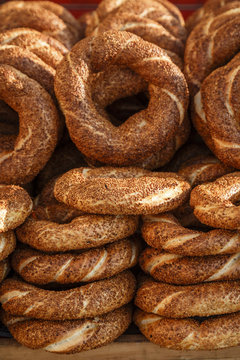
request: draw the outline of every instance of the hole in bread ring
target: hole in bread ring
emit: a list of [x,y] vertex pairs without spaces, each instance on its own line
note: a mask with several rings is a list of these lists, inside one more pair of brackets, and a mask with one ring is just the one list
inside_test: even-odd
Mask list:
[[[109,164],[122,165],[132,165],[164,147],[169,139],[175,132],[184,119],[188,103],[188,92],[186,83],[183,75],[177,66],[172,63],[164,51],[155,45],[151,44],[132,34],[126,32],[108,31],[96,37],[85,39],[77,44],[58,67],[55,80],[55,91],[62,110],[66,118],[66,122],[71,138],[81,152],[88,157]],[[114,127],[107,118],[99,113],[93,100],[89,79],[93,74],[104,70],[111,65],[115,65],[128,67],[144,78],[149,84],[148,88],[150,96],[148,108],[132,116],[119,127]],[[67,75],[70,86],[66,87],[62,85]]]

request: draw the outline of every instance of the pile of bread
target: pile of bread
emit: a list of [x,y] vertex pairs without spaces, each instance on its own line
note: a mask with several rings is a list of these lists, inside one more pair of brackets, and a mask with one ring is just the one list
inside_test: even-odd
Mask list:
[[97,9],[77,20],[62,6],[46,1],[9,1],[0,6],[0,284],[1,319],[18,342],[33,349],[42,349],[57,353],[74,353],[99,347],[111,342],[123,334],[133,320],[141,332],[154,344],[175,349],[215,349],[240,345],[240,212],[239,208],[240,180],[240,156],[239,103],[240,71],[239,48],[240,7],[238,1],[209,0],[185,23],[179,10],[167,0],[102,0]]

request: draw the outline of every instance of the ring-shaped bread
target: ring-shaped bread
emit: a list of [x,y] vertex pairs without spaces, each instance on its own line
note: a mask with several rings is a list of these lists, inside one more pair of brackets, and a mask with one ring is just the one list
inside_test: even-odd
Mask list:
[[[0,6],[0,31],[2,32],[14,28],[25,27],[37,30],[51,36],[64,44],[66,48],[70,49],[79,39],[79,34],[78,32],[79,24],[69,12],[61,6],[47,1],[31,1],[27,2],[23,1],[10,1]],[[69,22],[66,18],[66,12],[69,20],[70,17],[75,26],[75,30],[73,26],[69,27]]]
[[238,205],[240,189],[240,172],[235,172],[223,176],[212,182],[198,186],[191,191],[190,204],[194,209],[194,215],[203,223],[214,228],[229,229],[240,229],[240,206]]
[[98,281],[68,290],[52,291],[54,290],[45,290],[16,279],[7,279],[0,285],[0,301],[4,310],[13,315],[18,315],[47,320],[71,320],[97,316],[114,310],[130,302],[135,294],[136,282],[135,278],[131,272],[127,270],[108,279]]
[[17,249],[11,257],[11,264],[14,270],[27,282],[39,285],[47,284],[52,282],[57,283],[66,284],[84,282],[90,282],[103,279],[108,278],[136,265],[140,251],[140,243],[138,238],[131,238],[118,241],[108,245],[80,253],[47,254],[31,249]]
[[57,141],[58,124],[59,120],[57,110],[49,94],[35,81],[13,67],[5,64],[0,66],[0,98],[3,100],[19,114],[19,133],[14,142],[14,148],[0,151],[0,183],[13,184],[22,184],[30,182],[44,166],[50,157],[56,145]]
[[147,247],[141,254],[139,260],[140,265],[143,271],[154,278],[155,280],[172,284],[178,284],[182,285],[224,280],[236,280],[240,279],[240,252],[232,255],[195,256],[193,257],[184,256],[162,252],[157,249]]
[[140,285],[137,291],[134,304],[144,311],[166,317],[175,318],[183,318],[196,316],[201,317],[226,314],[240,311],[240,305],[239,301],[240,291],[240,281],[224,281],[204,283],[189,285],[175,285],[154,281],[149,278],[144,280]]
[[61,61],[64,55],[66,55],[68,51],[66,47],[62,43],[51,37],[32,29],[26,28],[15,28],[6,31],[0,34],[0,43],[2,46],[7,45],[11,45],[18,46],[21,48],[26,49],[33,53],[37,56],[48,65],[54,69],[56,69],[57,66]]
[[57,200],[63,202],[67,205],[83,211],[87,213],[136,215],[141,214],[154,214],[175,208],[182,204],[186,200],[189,193],[190,187],[189,183],[179,176],[173,173],[159,173],[133,167],[125,168],[102,167],[93,169],[89,168],[84,168],[74,169],[61,176],[55,183],[54,194]]
[[[31,199],[26,190],[18,186],[12,185],[0,185],[0,233],[2,233],[15,228],[23,223],[30,214],[32,210],[33,204]],[[12,237],[10,233],[10,238]],[[4,237],[6,235],[1,235]]]
[[52,321],[37,320],[21,317],[16,317],[2,311],[1,316],[1,320],[8,328],[12,335],[19,343],[32,349],[42,349],[52,353],[65,354],[71,354],[96,348],[108,344],[117,338],[127,329],[131,322],[132,318],[132,310],[131,306],[127,305],[106,314],[89,319],[76,320]]
[[240,324],[240,314],[239,312],[232,314],[213,317],[201,320],[193,319],[175,319],[162,317],[158,315],[148,313],[137,309],[134,315],[134,321],[135,323],[146,338],[155,344],[172,349],[181,350],[212,350],[234,346],[238,346],[240,343],[240,334],[239,330]]
[[169,253],[178,255],[193,256],[219,255],[228,254],[234,254],[240,251],[240,233],[237,231],[224,230],[220,229],[216,229],[205,232],[196,229],[192,229],[182,226],[178,220],[170,213],[163,214],[152,216],[143,216],[142,235],[148,245],[159,250],[163,250]]
[[[143,40],[137,36],[123,31],[108,31],[98,36],[86,38],[74,46],[58,67],[55,79],[55,93],[66,119],[66,124],[73,141],[81,152],[88,157],[110,165],[128,166],[144,159],[153,153],[162,149],[184,120],[188,103],[188,91],[184,76],[180,70],[160,48]],[[97,108],[92,98],[92,91],[90,78],[96,73],[103,71],[111,65],[115,65],[128,67],[143,77],[149,84],[148,88],[150,96],[148,108],[132,116],[119,126],[114,126]],[[66,78],[67,73],[68,88],[62,85]]]

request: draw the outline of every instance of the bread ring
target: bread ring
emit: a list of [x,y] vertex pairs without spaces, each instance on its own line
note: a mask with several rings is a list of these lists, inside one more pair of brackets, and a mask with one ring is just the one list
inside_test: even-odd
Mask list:
[[194,208],[194,214],[202,223],[216,228],[231,229],[238,229],[240,226],[240,215],[239,206],[234,204],[238,201],[239,196],[240,178],[240,172],[235,172],[223,176],[211,183],[203,184],[198,186],[192,190],[190,201],[190,205]]
[[68,253],[49,255],[30,249],[20,249],[16,250],[12,257],[12,268],[27,282],[43,285],[53,282],[64,284],[83,282],[89,282],[111,277],[127,269],[136,265],[140,250],[140,244],[138,239],[124,239],[100,248],[92,249],[80,254]]
[[216,14],[219,10],[221,8],[227,4],[233,2],[237,1],[235,0],[209,0],[204,3],[202,7],[201,7],[188,17],[186,21],[186,27],[189,33],[190,33],[197,24],[201,21]]
[[190,185],[180,177],[173,173],[156,173],[134,167],[124,168],[103,167],[94,169],[86,168],[73,169],[60,177],[56,182],[54,189],[54,194],[57,200],[61,201],[68,205],[86,212],[92,213],[113,214],[152,214],[161,212],[175,208],[184,202],[188,196]]
[[[192,185],[192,188],[199,184],[214,180],[221,176],[222,176],[233,171],[233,169],[228,166],[223,164],[216,158],[212,156],[198,156],[190,159],[182,164],[178,170],[178,174],[186,178],[188,182]],[[193,210],[190,205],[188,200],[185,204],[179,207],[174,211],[174,215],[179,219],[181,219],[181,224],[185,227],[204,227],[197,219],[193,214]]]
[[8,259],[3,259],[5,260],[0,261],[0,283],[5,279],[8,274],[10,270],[10,267]]
[[[185,63],[184,71],[189,87],[190,93],[193,97],[199,90],[203,81],[212,71],[220,66],[225,65],[239,50],[239,35],[240,19],[239,14],[240,10],[239,7],[235,8],[234,2],[226,5],[217,12],[217,14],[205,19],[195,27],[189,36],[186,43],[184,63]],[[231,33],[231,42],[229,41],[229,33]]]
[[[23,1],[12,1],[1,5],[0,10],[0,31],[2,32],[10,29],[22,27],[31,28],[44,33],[47,35],[51,36],[64,44],[69,50],[79,39],[79,34],[74,34],[65,21],[60,18],[57,10],[55,9],[61,6],[52,3],[44,6],[45,1],[40,2],[36,1],[27,2]],[[74,20],[70,13],[68,16]],[[64,10],[65,15],[68,10]],[[77,19],[75,23],[78,27]]]
[[[110,165],[127,166],[147,158],[153,153],[162,149],[184,119],[188,103],[188,92],[184,76],[176,65],[174,65],[164,52],[157,46],[149,43],[134,35],[123,31],[108,31],[96,37],[90,37],[79,42],[65,58],[58,67],[55,79],[55,91],[62,110],[66,118],[66,122],[71,138],[81,152],[88,157]],[[94,73],[102,71],[112,64],[120,66],[127,66],[149,82],[150,101],[147,109],[131,117],[119,127],[114,127],[106,117],[102,116],[95,107],[95,103],[91,98],[91,84],[89,80]],[[62,86],[64,80],[68,73],[68,83],[72,85],[67,89]],[[80,82],[82,91],[78,91]],[[84,94],[90,94],[85,100]],[[145,119],[151,119],[151,123]]]
[[41,193],[34,199],[34,211],[33,216],[35,220],[44,220],[60,224],[69,223],[75,218],[83,215],[83,211],[77,210],[57,201],[54,196],[53,192],[55,183],[58,178],[54,178],[49,181],[43,189]]
[[47,91],[54,97],[54,89],[53,84],[55,72],[53,68],[52,68],[46,64],[39,58],[28,50],[19,47],[14,45],[0,45],[0,63],[3,64],[9,65],[15,68],[29,77],[35,80]]
[[[157,45],[163,49],[171,51],[181,57],[183,56],[184,45],[186,37],[186,32],[185,27],[182,26],[177,19],[170,14],[163,5],[155,1],[143,0],[140,2],[136,0],[129,0],[119,7],[120,8],[112,14],[111,13],[96,27],[92,33],[87,35],[97,35],[105,31],[112,30],[120,30],[128,31],[135,34],[148,41]],[[146,8],[151,9],[146,12]]]
[[24,28],[16,28],[4,32],[0,34],[0,45],[11,45],[18,46],[21,48],[26,49],[37,56],[49,66],[55,69],[62,59],[64,55],[68,52],[67,48],[61,43],[55,39],[51,37],[32,29]]
[[0,261],[8,257],[9,254],[13,252],[16,246],[16,239],[15,235],[13,231],[9,231],[1,233],[0,234]]
[[[98,215],[82,215],[75,218],[69,223],[61,224],[47,220],[41,220],[34,216],[37,212],[27,219],[27,220],[22,226],[17,229],[17,234],[18,240],[31,246],[36,249],[44,251],[53,251],[57,252],[62,251],[67,251],[83,249],[87,249],[100,246],[109,243],[119,240],[131,235],[136,231],[138,224],[138,218],[133,216],[132,217],[122,215],[116,216],[110,215],[106,216]],[[70,210],[70,215],[66,208],[62,213],[64,216],[64,220],[69,219],[77,213]]]
[[125,271],[111,278],[98,281],[73,289],[62,291],[56,291],[44,290],[19,280],[9,278],[2,283],[0,289],[0,301],[4,310],[14,315],[22,315],[38,319],[51,320],[64,320],[79,319],[88,317],[92,317],[106,313],[116,309],[130,302],[134,296],[136,285],[136,279],[130,271]]
[[240,325],[240,313],[237,313],[209,318],[202,321],[191,319],[175,319],[165,318],[157,315],[144,312],[140,310],[136,310],[134,316],[134,322],[147,339],[154,343],[163,347],[180,350],[211,350],[240,345],[240,333],[239,329]]
[[[27,183],[31,181],[43,167],[50,157],[57,142],[57,130],[58,114],[50,96],[36,81],[31,79],[11,66],[5,65],[0,65],[0,98],[6,102],[10,106],[19,113],[19,123],[20,129],[14,145],[14,149],[0,152],[0,183]],[[29,98],[32,101],[29,103]]]
[[147,248],[140,254],[139,262],[141,267],[144,272],[150,274],[155,280],[173,284],[194,284],[202,282],[218,281],[223,280],[236,280],[240,279],[240,253],[229,255],[225,255],[194,257],[190,257],[171,254],[151,248]]
[[108,344],[118,337],[127,329],[131,322],[132,312],[131,306],[127,305],[113,311],[107,314],[90,319],[77,320],[67,321],[49,321],[18,318],[15,317],[2,311],[1,318],[3,322],[8,328],[14,338],[20,343],[25,346],[35,349],[41,348],[50,352],[62,354],[71,354],[86,350],[88,350]]
[[162,214],[157,216],[144,216],[143,218],[142,235],[145,241],[152,247],[174,254],[189,256],[221,255],[226,254],[234,254],[240,251],[240,235],[238,231],[231,231],[218,229],[205,232],[184,228],[172,214]]
[[199,107],[198,103],[200,100],[203,111],[196,109],[197,115],[204,119],[204,121],[196,119],[194,122],[208,145],[214,153],[221,161],[230,166],[240,169],[240,153],[239,149],[240,145],[240,133],[236,122],[239,112],[237,104],[239,100],[238,97],[238,89],[240,85],[239,74],[240,54],[237,54],[227,65],[216,70],[207,77],[202,85],[200,95],[195,97],[195,104]]
[[135,304],[144,311],[167,317],[176,318],[181,318],[197,316],[203,317],[222,314],[226,314],[239,311],[240,307],[239,299],[240,295],[240,281],[228,281],[214,282],[191,285],[171,285],[150,280],[145,280],[140,286],[135,297]]
[[[33,204],[31,199],[27,192],[22,188],[18,186],[10,185],[0,185],[0,233],[5,232],[11,229],[15,229],[17,226],[21,225],[30,214],[31,213]],[[7,234],[2,234],[2,239]],[[7,235],[12,238],[11,234]]]
[[193,187],[203,183],[215,180],[219,177],[231,172],[234,169],[222,163],[218,159],[213,156],[204,156],[190,159],[181,165],[178,171],[179,175],[187,179],[187,180],[191,185]]
[[[96,27],[100,23],[111,13],[114,14],[114,12],[124,5],[125,5],[129,2],[125,0],[102,0],[99,4],[96,10],[91,13],[91,16],[88,17],[86,33],[86,35],[89,35]],[[163,7],[165,13],[167,13],[172,17],[176,18],[181,25],[184,26],[184,21],[180,11],[179,10],[176,6],[170,2],[165,0],[156,0],[153,4],[157,2],[159,6]],[[150,6],[145,6],[148,7]]]

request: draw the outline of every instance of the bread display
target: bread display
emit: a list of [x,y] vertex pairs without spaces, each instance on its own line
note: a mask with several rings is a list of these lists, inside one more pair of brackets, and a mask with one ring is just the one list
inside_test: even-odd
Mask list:
[[[49,1],[14,1],[0,5],[0,305],[0,319],[15,339],[26,347],[61,354],[72,354],[101,347],[115,340],[125,332],[133,320],[138,329],[147,339],[161,347],[179,350],[211,350],[240,345],[240,235],[239,196],[240,192],[239,129],[239,2],[230,0],[209,0],[185,23],[180,11],[167,0],[102,0],[95,10],[76,19],[62,6]],[[129,333],[136,332],[136,327],[130,327]]]

